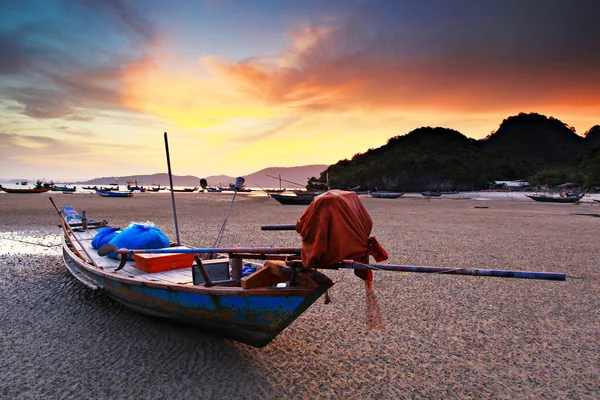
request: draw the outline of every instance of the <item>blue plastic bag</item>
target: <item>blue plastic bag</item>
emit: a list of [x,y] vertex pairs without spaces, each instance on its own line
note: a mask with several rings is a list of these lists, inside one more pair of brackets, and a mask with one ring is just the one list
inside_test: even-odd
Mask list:
[[121,227],[112,227],[109,226],[99,229],[98,233],[95,235],[91,243],[93,248],[97,249],[104,245],[108,243],[121,231]]
[[[120,233],[115,236],[108,242],[115,245],[119,248],[125,248],[130,250],[141,249],[151,249],[166,248],[170,246],[170,242],[168,238],[161,230],[153,224],[149,222],[143,224],[132,222],[129,226]],[[108,256],[115,259],[117,254],[112,253]],[[131,254],[128,259],[132,259]]]

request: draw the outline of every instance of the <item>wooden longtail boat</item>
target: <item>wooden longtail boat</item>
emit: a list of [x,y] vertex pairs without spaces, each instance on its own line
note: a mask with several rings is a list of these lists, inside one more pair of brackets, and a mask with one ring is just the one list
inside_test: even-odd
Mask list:
[[294,189],[293,192],[298,196],[304,196],[302,197],[310,196],[315,197],[319,195],[324,193],[324,191],[318,191],[306,190],[302,190]]
[[200,188],[196,187],[193,187],[195,188],[191,188],[175,189],[168,189],[171,190],[173,192],[186,192],[188,193],[197,191]]
[[35,187],[30,189],[21,189],[7,188],[0,185],[0,190],[1,190],[7,193],[42,193],[47,192],[52,188],[49,186],[43,185],[41,181],[38,181]]
[[405,193],[401,192],[394,192],[379,191],[375,192],[370,192],[370,193],[373,198],[377,198],[394,199],[401,197]]
[[96,190],[96,194],[97,194],[103,197],[132,197],[134,193],[130,192],[124,192],[110,191]]
[[295,195],[271,194],[270,196],[281,204],[288,205],[308,205],[313,201],[316,196],[308,195],[309,196]]
[[52,191],[69,192],[75,192],[76,190],[76,186],[71,187],[65,186],[52,186],[50,190]]
[[[89,288],[102,291],[116,301],[138,312],[152,316],[165,318],[199,326],[204,330],[257,347],[262,347],[271,341],[319,298],[334,282],[316,270],[293,273],[291,268],[272,262],[266,263],[249,276],[242,278],[242,268],[252,264],[243,261],[242,257],[249,259],[281,258],[298,257],[300,249],[290,248],[274,248],[193,249],[182,247],[158,250],[146,250],[153,255],[143,261],[163,264],[166,269],[156,268],[161,272],[148,272],[135,267],[140,259],[128,262],[126,253],[122,257],[122,261],[100,256],[98,251],[91,246],[91,241],[96,233],[96,228],[74,229],[61,217],[63,232],[63,258],[66,266],[73,276]],[[200,261],[202,267],[209,276],[205,279],[196,263],[193,267],[194,254],[210,253],[228,253],[231,257]],[[171,269],[174,264],[177,269]]]
[[535,201],[542,202],[566,203],[578,203],[585,194],[583,192],[582,194],[575,196],[560,197],[556,196],[538,195],[525,195]]
[[85,190],[96,190],[99,188],[96,186],[91,187],[89,186],[83,186],[82,188]]

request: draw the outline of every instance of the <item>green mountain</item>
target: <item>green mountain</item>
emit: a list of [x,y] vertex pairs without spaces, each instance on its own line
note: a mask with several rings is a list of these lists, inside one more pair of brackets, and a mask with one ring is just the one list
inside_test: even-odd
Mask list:
[[583,137],[576,134],[574,129],[557,119],[534,113],[528,114],[522,113],[504,120],[496,131],[481,140],[470,139],[459,132],[451,129],[426,127],[416,129],[405,135],[393,137],[384,146],[356,155],[350,160],[343,160],[331,166],[319,177],[323,181],[328,174],[331,187],[347,188],[359,185],[364,190],[400,190],[409,191],[432,190],[469,190],[486,188],[489,182],[496,180],[530,179],[549,169],[558,172],[557,180],[571,178],[593,183],[594,179],[588,179],[589,172],[576,170],[582,164],[589,170],[593,170],[597,153],[593,151],[600,141],[600,127],[594,127]]

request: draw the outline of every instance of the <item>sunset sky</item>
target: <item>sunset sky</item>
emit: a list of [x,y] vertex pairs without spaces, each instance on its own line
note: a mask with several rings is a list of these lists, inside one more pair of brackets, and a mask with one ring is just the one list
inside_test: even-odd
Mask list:
[[600,122],[600,1],[588,0],[421,0],[284,0],[151,0],[0,0],[0,179],[86,180],[97,177],[166,172],[163,132],[167,131],[174,175],[245,175],[270,166],[285,167],[312,164],[331,164],[385,144],[389,138],[423,126],[444,126],[479,140],[497,128],[504,118],[522,112],[536,112],[563,120],[581,135]]

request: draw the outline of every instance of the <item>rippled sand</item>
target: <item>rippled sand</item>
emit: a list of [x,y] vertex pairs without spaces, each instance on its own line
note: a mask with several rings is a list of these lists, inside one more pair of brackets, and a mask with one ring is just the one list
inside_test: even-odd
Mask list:
[[[327,272],[336,282],[328,306],[321,299],[269,345],[259,350],[193,329],[137,314],[85,287],[68,274],[59,255],[57,217],[46,194],[26,195],[0,194],[0,399],[64,399],[307,398],[382,399],[411,398],[598,398],[600,391],[600,275],[599,204],[567,205],[506,200],[407,197],[394,200],[362,198],[374,221],[373,233],[392,256],[388,263],[562,272],[574,277],[564,282],[376,272],[375,290],[386,328],[369,332],[366,325],[366,303],[363,283],[349,271]],[[280,205],[271,199],[239,194],[222,241],[222,246],[300,246],[300,238],[294,231],[262,232],[259,225],[295,223],[306,207]],[[109,219],[111,225],[127,226],[131,221],[156,223],[174,240],[170,194],[150,193],[127,199],[102,198],[95,195],[52,195],[58,204],[87,210],[90,217]],[[181,242],[198,246],[212,246],[229,206],[231,194],[183,194],[176,196]]]

